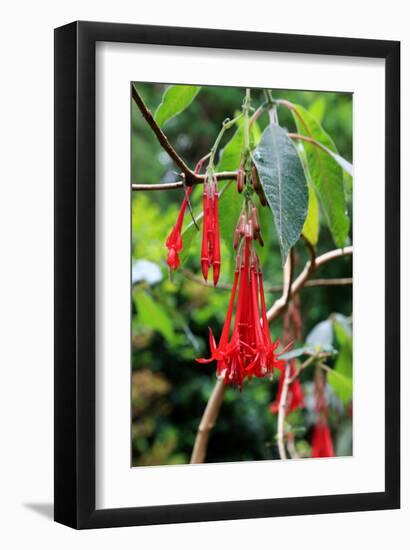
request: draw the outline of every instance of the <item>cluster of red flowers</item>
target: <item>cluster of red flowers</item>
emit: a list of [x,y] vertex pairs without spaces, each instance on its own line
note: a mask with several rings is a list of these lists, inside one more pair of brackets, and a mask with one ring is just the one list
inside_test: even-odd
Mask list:
[[213,278],[214,286],[216,286],[219,278],[221,261],[220,250],[219,218],[218,213],[218,204],[219,198],[217,181],[215,177],[208,177],[204,185],[203,196],[203,226],[201,256],[201,266],[204,279],[207,280],[209,268],[212,267],[213,271]]
[[325,392],[326,382],[325,376],[323,372],[317,369],[315,377],[315,388],[316,410],[318,417],[317,421],[313,429],[311,442],[312,452],[312,458],[318,458],[331,457],[335,456],[331,436],[330,430],[327,419],[328,413],[328,405]]
[[[237,260],[233,286],[226,318],[218,345],[210,328],[209,335],[211,357],[207,359],[196,359],[201,363],[206,363],[217,360],[217,375],[227,383],[242,387],[245,377],[263,377],[272,373],[275,368],[282,370],[285,362],[279,359],[276,350],[279,345],[279,340],[273,343],[270,336],[263,285],[262,273],[259,260],[254,248],[255,233],[253,227],[253,213],[251,209],[250,213],[243,211],[238,225],[240,235],[235,247],[239,249]],[[235,306],[237,310],[231,332],[231,327]]]
[[[211,330],[209,332],[211,355],[210,359],[197,359],[201,364],[217,360],[217,375],[227,383],[242,387],[245,378],[262,377],[272,374],[275,368],[282,370],[285,364],[276,352],[280,341],[272,342],[268,324],[261,266],[253,243],[257,240],[263,247],[263,242],[255,205],[248,197],[234,233],[234,249],[238,250],[235,275],[228,311],[218,346]],[[207,280],[210,267],[213,271],[213,284],[217,286],[221,264],[218,207],[219,197],[217,179],[210,174],[206,175],[203,192],[203,226],[201,256],[201,266],[204,279]],[[179,255],[182,249],[182,226],[192,187],[186,190],[177,220],[166,242],[168,250],[167,263],[170,269],[176,270],[180,264]],[[240,169],[238,177],[242,182],[242,192],[244,185],[244,174]],[[194,172],[199,173],[202,164],[200,160]],[[235,319],[232,328],[232,319],[236,308]]]

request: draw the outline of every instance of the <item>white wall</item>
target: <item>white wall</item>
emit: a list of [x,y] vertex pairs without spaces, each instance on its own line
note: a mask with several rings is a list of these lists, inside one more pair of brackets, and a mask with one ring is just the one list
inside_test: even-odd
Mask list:
[[[53,163],[53,28],[76,19],[220,28],[402,40],[402,91],[403,151],[409,151],[409,107],[404,100],[410,96],[410,43],[406,3],[395,0],[379,5],[348,0],[333,3],[326,0],[279,2],[256,0],[249,2],[195,2],[191,0],[145,2],[137,1],[75,0],[57,2],[39,0],[32,2],[4,3],[2,9],[0,88],[1,175],[0,226],[0,314],[1,323],[0,358],[2,375],[0,385],[0,515],[1,519],[0,544],[8,549],[29,547],[58,548],[111,548],[117,544],[145,548],[221,548],[226,544],[239,549],[258,544],[266,547],[332,549],[356,548],[361,542],[375,550],[394,545],[403,548],[409,538],[410,502],[409,452],[410,452],[408,342],[403,342],[402,390],[402,432],[403,494],[401,511],[394,511],[167,526],[104,530],[93,532],[75,532],[51,522],[44,514],[49,511],[52,498],[52,372],[53,334],[52,330]],[[410,217],[403,215],[402,278],[404,285],[409,281],[409,239]],[[405,286],[402,293],[403,315],[403,341],[409,330],[409,289]],[[403,185],[403,212],[408,212],[410,195],[408,188]],[[402,182],[409,181],[409,161],[403,158]]]

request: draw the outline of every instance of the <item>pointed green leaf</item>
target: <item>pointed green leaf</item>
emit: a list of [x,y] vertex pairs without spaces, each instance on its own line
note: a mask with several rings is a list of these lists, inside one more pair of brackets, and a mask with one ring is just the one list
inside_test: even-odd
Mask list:
[[340,165],[341,159],[345,163],[344,167],[347,171],[349,163],[340,157],[332,140],[317,121],[303,107],[295,105],[292,111],[299,133],[310,137],[317,141],[332,153],[331,155],[326,151],[317,146],[303,141],[303,146],[305,150],[310,174],[314,185],[317,191],[331,232],[336,245],[341,247],[345,245],[350,223],[347,215],[343,182],[343,171]]
[[253,155],[254,162],[259,175],[260,181],[273,215],[281,249],[282,261],[284,263],[292,246],[296,243],[300,236],[306,218],[308,206],[308,188],[300,158],[294,145],[288,136],[287,131],[278,125],[272,124],[265,129],[260,142]]
[[323,97],[318,97],[314,102],[309,108],[309,113],[320,123],[321,123],[326,109],[326,103]]
[[186,109],[191,103],[198,93],[202,86],[174,85],[170,85],[165,91],[163,95],[162,100],[155,113],[154,118],[158,125],[161,127],[169,120]]

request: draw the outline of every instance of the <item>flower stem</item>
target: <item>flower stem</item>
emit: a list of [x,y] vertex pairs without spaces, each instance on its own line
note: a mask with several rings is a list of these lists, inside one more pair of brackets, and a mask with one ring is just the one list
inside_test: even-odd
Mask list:
[[208,173],[213,173],[215,168],[214,163],[215,165],[215,156],[220,143],[225,132],[231,128],[239,121],[243,115],[242,113],[233,119],[228,118],[223,121],[221,130],[220,131],[210,151],[209,156]]

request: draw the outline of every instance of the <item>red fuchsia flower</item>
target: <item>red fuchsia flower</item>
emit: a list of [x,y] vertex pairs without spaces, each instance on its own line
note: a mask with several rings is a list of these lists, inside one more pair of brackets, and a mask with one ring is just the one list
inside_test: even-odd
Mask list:
[[330,430],[326,419],[320,419],[318,423],[314,426],[312,436],[311,447],[312,445],[312,458],[335,457],[334,453]]
[[[208,363],[217,360],[217,376],[225,382],[242,388],[245,378],[270,376],[275,368],[282,370],[286,362],[279,359],[280,353],[275,352],[279,345],[279,341],[272,343],[267,318],[262,279],[262,274],[258,258],[254,250],[252,223],[250,217],[245,225],[244,236],[241,243],[242,247],[237,257],[235,276],[226,318],[218,345],[210,329],[209,334],[209,340],[211,352],[211,357],[207,359],[196,359],[201,363]],[[235,317],[231,333],[232,319],[236,303],[236,310]]]
[[203,194],[203,228],[201,254],[201,266],[204,279],[207,281],[209,269],[211,266],[213,270],[213,278],[214,286],[216,286],[219,278],[221,261],[220,250],[219,216],[218,209],[219,195],[217,181],[215,177],[207,177],[204,187]]
[[[171,270],[176,270],[179,266],[180,262],[179,258],[179,254],[182,250],[183,246],[182,237],[182,228],[185,212],[193,187],[191,186],[186,189],[184,198],[181,205],[177,220],[166,241],[166,247],[168,248],[167,263]],[[194,173],[197,174],[200,170],[204,159],[201,159],[197,164]]]
[[[304,396],[301,383],[297,377],[288,387],[287,401],[285,405],[286,407],[286,415],[287,415],[296,410],[304,407]],[[280,397],[282,392],[284,381],[285,376],[285,372],[283,371],[280,378],[279,383],[276,399],[270,406],[271,413],[277,414],[279,410]],[[293,377],[296,371],[295,360],[291,360],[290,363],[289,376]]]
[[180,211],[178,215],[176,223],[173,228],[166,241],[166,246],[168,249],[167,263],[170,269],[175,270],[178,268],[180,262],[179,258],[179,254],[183,248],[182,237],[182,226],[185,212],[188,200],[190,195],[192,191],[192,187],[189,187],[181,205]]

